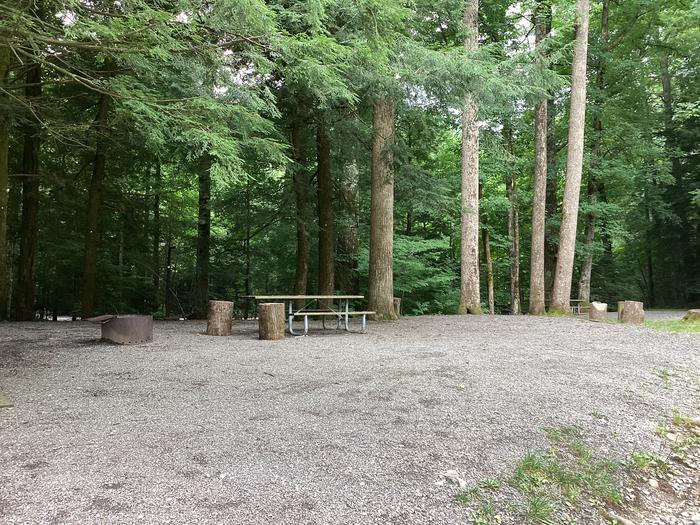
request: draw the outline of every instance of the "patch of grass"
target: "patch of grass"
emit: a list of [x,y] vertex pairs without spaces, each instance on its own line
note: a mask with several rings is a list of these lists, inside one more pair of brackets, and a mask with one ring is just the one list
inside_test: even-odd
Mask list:
[[573,318],[574,317],[570,309],[548,309],[545,315],[549,317],[569,317]]
[[679,426],[687,426],[692,418],[688,416],[682,414],[678,408],[674,408],[672,416],[672,421],[674,425]]
[[668,432],[669,432],[669,428],[665,422],[662,422],[658,423],[655,430],[655,434],[660,437],[665,437]]
[[584,494],[590,500],[606,503],[619,503],[622,498],[615,478],[621,466],[615,462],[596,459],[581,438],[581,431],[575,427],[561,427],[544,429],[554,446],[546,453],[528,453],[517,466],[510,484],[523,494],[528,500],[532,499],[534,512],[541,508],[546,508],[543,498],[550,502],[562,499],[572,505],[578,504]]
[[700,333],[700,321],[667,320],[652,320],[644,322],[644,326],[653,329],[662,331],[680,333]]
[[497,525],[503,522],[500,515],[496,513],[492,500],[487,499],[482,501],[471,517],[471,521],[473,525]]
[[554,516],[557,508],[556,503],[553,499],[543,494],[532,494],[527,497],[527,501],[523,513],[524,516],[531,521],[537,524],[546,525],[554,525]]
[[688,437],[682,438],[677,441],[673,442],[670,447],[672,452],[676,455],[682,458],[687,456],[688,452],[700,446],[700,436],[693,435]]
[[468,505],[480,499],[480,493],[478,489],[472,488],[459,493],[455,498],[455,501],[462,505]]
[[497,479],[486,479],[479,482],[479,487],[483,489],[490,490],[497,490],[501,485],[501,481]]
[[667,462],[655,454],[643,452],[636,452],[631,455],[627,465],[631,468],[644,471],[650,470],[655,473],[666,470],[668,466]]
[[662,368],[658,369],[654,369],[654,374],[656,375],[663,380],[666,384],[667,385],[669,385],[671,380],[672,374],[670,370],[666,368]]

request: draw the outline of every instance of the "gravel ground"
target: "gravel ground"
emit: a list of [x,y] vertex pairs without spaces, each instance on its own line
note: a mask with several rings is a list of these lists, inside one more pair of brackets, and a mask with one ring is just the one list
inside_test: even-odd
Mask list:
[[368,523],[465,523],[467,511],[454,503],[456,486],[436,484],[440,473],[453,468],[472,485],[482,479],[507,474],[527,451],[548,446],[542,427],[578,424],[596,453],[619,459],[636,450],[658,450],[663,443],[653,434],[658,422],[668,420],[675,406],[686,413],[697,413],[700,370],[700,335],[665,333],[627,325],[597,324],[564,318],[427,316],[371,325],[366,335],[328,331],[277,342],[257,341],[255,323],[235,323],[236,336],[221,338],[202,336],[203,322],[157,322],[154,343],[121,347],[97,342],[99,327],[85,323],[0,324],[0,388],[16,405],[0,411],[0,517],[1,523]]
[[[668,320],[681,320],[687,312],[689,310],[645,310],[645,320],[655,321]],[[618,312],[608,312],[606,316],[610,319],[617,320]]]

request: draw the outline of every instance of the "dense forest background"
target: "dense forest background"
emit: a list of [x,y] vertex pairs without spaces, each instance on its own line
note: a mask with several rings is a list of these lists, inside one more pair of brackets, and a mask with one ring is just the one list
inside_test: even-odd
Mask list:
[[[455,313],[460,305],[461,209],[465,106],[477,111],[479,293],[485,311],[518,313],[528,308],[536,151],[536,107],[547,107],[545,296],[550,297],[556,264],[567,162],[572,63],[578,17],[574,0],[507,1],[413,0],[2,0],[0,4],[0,319],[113,312],[151,312],[164,317],[203,316],[207,298],[235,300],[238,312],[246,315],[243,295],[268,292],[367,292],[375,262],[370,264],[372,191],[392,211],[393,248],[383,237],[373,238],[375,255],[386,247],[393,256],[393,295],[402,298],[404,314]],[[571,296],[611,303],[621,299],[642,299],[647,307],[680,306],[700,303],[700,4],[693,0],[599,0],[590,3],[584,155]],[[392,191],[375,184],[377,172],[393,179]]]

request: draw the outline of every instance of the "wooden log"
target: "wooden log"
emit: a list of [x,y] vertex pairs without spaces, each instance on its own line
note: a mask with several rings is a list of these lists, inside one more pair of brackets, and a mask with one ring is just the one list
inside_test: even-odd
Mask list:
[[152,315],[123,315],[121,316],[112,316],[101,323],[101,336],[103,341],[121,344],[134,344],[153,341],[153,328],[154,324]]
[[213,336],[230,336],[232,333],[232,325],[233,303],[228,301],[208,301],[208,321],[206,334]]
[[284,339],[285,323],[285,318],[284,303],[261,303],[258,307],[259,329],[259,339],[264,340],[277,340]]
[[593,302],[589,304],[589,321],[604,321],[606,318],[608,304],[607,303]]
[[687,312],[687,313],[683,318],[684,321],[700,321],[700,309],[692,309]]
[[397,297],[393,297],[393,304],[395,313],[397,317],[401,317],[401,298]]
[[640,324],[644,322],[644,311],[642,302],[634,301],[624,301],[618,303],[618,321],[623,323]]

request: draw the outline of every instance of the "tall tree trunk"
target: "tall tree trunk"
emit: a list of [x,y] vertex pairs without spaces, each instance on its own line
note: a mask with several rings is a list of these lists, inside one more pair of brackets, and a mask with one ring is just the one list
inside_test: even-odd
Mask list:
[[586,102],[586,76],[589,18],[589,0],[576,0],[577,24],[572,67],[571,100],[569,123],[566,181],[562,210],[562,223],[560,229],[560,240],[550,310],[554,312],[563,313],[569,312],[570,297],[575,253],[577,224],[583,161],[584,137]]
[[[598,100],[592,116],[593,126],[593,141],[591,147],[591,158],[588,178],[587,191],[589,203],[592,208],[597,204],[600,184],[596,177],[596,172],[601,162],[603,139],[602,109],[605,87],[605,54],[607,50],[609,37],[609,6],[610,0],[603,0],[601,16],[601,50],[597,61],[596,78],[596,88]],[[595,239],[596,217],[595,210],[593,209],[586,214],[585,225],[584,257],[580,272],[579,287],[579,299],[585,304],[590,303],[591,283]]]
[[374,135],[372,151],[371,176],[371,207],[368,300],[369,309],[376,312],[375,319],[397,319],[397,314],[394,309],[393,298],[393,213],[394,191],[393,154],[395,127],[395,116],[394,101],[390,98],[385,96],[374,101],[373,114]]
[[[644,208],[648,226],[645,235],[644,249],[645,255],[645,259],[644,263],[646,267],[646,303],[650,308],[655,306],[656,302],[654,284],[653,259],[653,229],[655,221],[649,201],[649,191],[646,187],[644,190]],[[644,278],[644,270],[642,272]]]
[[307,294],[309,262],[309,234],[307,228],[307,218],[308,184],[306,168],[302,162],[302,130],[299,123],[293,122],[291,133],[292,156],[293,164],[292,168],[293,172],[292,179],[296,202],[296,214],[295,218],[297,243],[294,295],[303,295]]
[[[510,290],[511,300],[510,307],[512,315],[519,315],[521,312],[520,299],[520,247],[519,214],[517,194],[517,185],[516,176],[510,168],[506,176],[506,191],[509,202],[509,206],[507,216],[507,228],[510,241],[509,251],[510,267]],[[512,129],[510,122],[506,121],[503,128],[506,149],[511,158],[514,158]]]
[[[36,256],[38,243],[39,181],[40,125],[32,117],[24,132],[24,145],[22,163],[23,180],[22,185],[22,206],[20,252],[18,269],[17,286],[15,292],[15,317],[19,320],[34,320],[34,310],[36,270]],[[39,64],[32,64],[27,71],[25,93],[29,104],[35,107],[38,99],[41,95],[41,68]]]
[[110,101],[107,95],[101,94],[98,103],[98,109],[94,124],[96,139],[95,154],[92,175],[88,194],[87,223],[84,248],[82,295],[81,307],[81,315],[83,319],[92,316],[94,312],[96,294],[97,248],[99,236],[99,217],[101,205],[106,162],[105,147],[105,139],[108,129],[108,118]]
[[161,227],[160,214],[161,169],[161,164],[158,158],[155,168],[155,176],[153,206],[153,232],[152,255],[152,263],[153,271],[152,276],[154,299],[154,309],[158,310],[162,303],[160,288],[160,273],[161,269],[160,258]]
[[558,209],[558,188],[559,178],[556,168],[556,158],[555,115],[556,108],[551,98],[547,103],[547,181],[546,186],[545,221],[545,302],[551,301],[557,257],[559,229],[554,222]]
[[[318,204],[319,236],[318,240],[319,272],[318,290],[320,295],[332,295],[334,290],[335,275],[333,213],[333,192],[331,170],[331,151],[330,140],[325,122],[320,119],[317,130],[317,168],[318,190],[317,194]],[[330,301],[323,303],[330,307]]]
[[341,193],[343,205],[343,218],[338,236],[338,270],[336,277],[338,288],[347,294],[359,294],[359,277],[357,272],[359,251],[359,218],[358,191],[359,175],[357,165],[353,162],[345,166]]
[[[533,185],[533,200],[531,246],[531,262],[529,312],[532,316],[545,314],[545,247],[546,197],[548,166],[547,160],[548,124],[548,101],[542,97],[536,104],[535,111],[535,163]],[[549,33],[549,20],[551,16],[551,7],[548,0],[539,0],[535,14],[535,22],[536,44],[540,45],[547,37]]]
[[199,192],[197,242],[195,278],[193,293],[193,316],[198,319],[207,318],[209,293],[209,269],[211,226],[211,207],[210,203],[211,193],[211,168],[214,161],[207,155],[200,163],[198,177],[198,188]]
[[164,282],[165,292],[164,305],[166,318],[170,317],[172,312],[172,303],[173,295],[172,288],[173,284],[172,279],[173,272],[172,265],[172,255],[174,248],[172,244],[172,234],[168,230],[167,241],[165,284]]
[[[494,316],[495,312],[494,274],[490,243],[490,237],[487,225],[487,220],[485,215],[482,211],[481,224],[482,224],[481,233],[484,256],[484,263],[486,268],[488,301],[489,313]],[[479,200],[481,200],[483,196],[483,185],[479,183]]]
[[[0,116],[0,321],[9,319],[9,285],[10,281],[9,248],[7,241],[9,178],[9,144],[11,124],[9,116],[4,111]],[[8,81],[11,62],[10,48],[0,45],[0,86],[6,86]],[[1,96],[0,101],[5,102],[5,96]]]
[[[478,197],[479,175],[479,137],[478,108],[474,94],[466,94],[464,102],[464,106],[461,117],[462,136],[461,199],[461,268],[460,301],[458,314],[481,314],[478,249],[479,241],[479,202]],[[465,50],[470,53],[478,48],[478,0],[469,0],[465,11],[464,22],[467,33],[464,44]]]
[[251,178],[247,176],[246,180],[245,193],[246,215],[246,235],[244,243],[245,267],[245,274],[244,285],[246,298],[244,304],[244,310],[243,315],[245,320],[249,318],[250,296],[252,293],[251,270],[251,261],[252,257],[250,241],[252,236],[251,231]]

